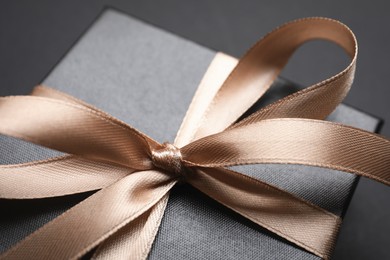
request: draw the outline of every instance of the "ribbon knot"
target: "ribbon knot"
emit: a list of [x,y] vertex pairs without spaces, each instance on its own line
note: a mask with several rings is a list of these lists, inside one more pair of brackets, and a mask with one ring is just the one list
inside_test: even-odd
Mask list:
[[152,158],[152,162],[157,168],[165,170],[172,173],[179,174],[181,173],[183,169],[182,162],[182,155],[180,149],[173,145],[167,142],[164,142],[159,148],[155,149],[152,150],[151,155]]

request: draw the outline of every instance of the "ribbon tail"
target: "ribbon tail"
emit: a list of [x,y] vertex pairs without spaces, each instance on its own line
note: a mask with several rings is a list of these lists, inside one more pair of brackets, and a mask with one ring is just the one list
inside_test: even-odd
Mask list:
[[198,140],[182,148],[182,153],[188,166],[215,167],[224,167],[243,164],[279,163],[308,165],[332,169],[351,173],[370,178],[390,186],[390,141],[385,138],[363,130],[331,122],[315,120],[286,118],[287,119],[267,119],[248,125],[227,130],[221,133]]
[[102,242],[127,224],[133,221],[154,206],[169,190],[175,183],[169,176],[157,171],[145,171],[141,172],[136,172],[123,178],[112,185],[99,191],[33,233],[0,256],[1,259],[75,259],[79,258]]
[[168,201],[168,196],[166,195],[153,207],[135,220],[127,225],[105,241],[100,245],[92,258],[97,260],[104,259],[135,259],[139,260],[146,259],[148,255],[162,219],[165,208]]
[[64,156],[46,160],[13,165],[0,165],[0,198],[5,199],[30,199],[55,197],[96,190],[103,188],[110,185],[134,171],[131,169],[101,162],[96,162],[73,156]]
[[187,181],[195,187],[217,201],[259,225],[316,255],[325,259],[329,258],[333,248],[341,221],[339,217],[319,207],[268,184],[252,178],[230,170],[219,168],[203,168],[195,171],[187,176]]

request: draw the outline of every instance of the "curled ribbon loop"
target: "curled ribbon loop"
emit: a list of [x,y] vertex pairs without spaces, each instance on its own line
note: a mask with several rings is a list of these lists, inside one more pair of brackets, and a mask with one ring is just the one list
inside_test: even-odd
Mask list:
[[[269,34],[260,41],[238,62],[221,54],[213,61],[192,102],[174,143],[161,144],[130,126],[94,107],[64,93],[42,86],[35,87],[32,96],[6,97],[0,98],[0,133],[19,138],[72,155],[25,164],[0,166],[0,199],[34,199],[60,196],[94,190],[99,191],[34,232],[0,256],[9,259],[76,259],[96,248],[93,258],[118,259],[146,259],[162,218],[170,189],[183,177],[183,173],[188,167],[192,171],[184,180],[207,195],[250,220],[317,256],[329,259],[341,221],[340,217],[272,185],[224,168],[244,164],[279,163],[309,165],[345,171],[367,177],[390,185],[390,141],[383,137],[348,126],[322,121],[342,100],[352,84],[357,52],[356,39],[348,27],[336,21],[323,18],[308,18],[287,23]],[[280,100],[266,107],[237,123],[234,122],[264,94],[294,51],[302,44],[313,39],[329,40],[341,46],[351,56],[351,63],[339,74]],[[226,64],[227,70],[221,70],[220,64]],[[222,85],[215,83],[227,78]]]

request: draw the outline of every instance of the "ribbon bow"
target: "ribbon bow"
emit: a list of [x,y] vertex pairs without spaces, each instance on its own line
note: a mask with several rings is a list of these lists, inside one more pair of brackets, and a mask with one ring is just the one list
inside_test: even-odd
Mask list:
[[[70,154],[52,159],[22,164],[0,166],[0,197],[8,199],[34,199],[66,195],[94,190],[100,190],[42,227],[0,256],[11,259],[60,259],[79,258],[97,246],[94,258],[123,258],[142,259],[147,257],[165,208],[169,191],[179,180],[187,182],[212,198],[261,226],[320,257],[329,258],[341,221],[339,217],[274,186],[225,168],[232,165],[274,163],[302,164],[335,169],[368,177],[390,185],[390,142],[381,136],[343,125],[322,121],[342,100],[351,86],[355,67],[357,48],[355,37],[348,27],[336,21],[323,18],[308,18],[287,23],[269,34],[248,51],[223,83],[219,84],[231,67],[221,67],[219,63],[235,65],[227,56],[222,56],[213,62],[191,104],[174,144],[160,144],[132,127],[81,101],[55,90],[41,86],[35,88],[32,96],[0,97],[0,133],[22,139]],[[237,123],[237,119],[264,94],[294,51],[305,42],[314,39],[322,39],[334,42],[343,48],[351,57],[351,63],[339,74],[269,105]]]

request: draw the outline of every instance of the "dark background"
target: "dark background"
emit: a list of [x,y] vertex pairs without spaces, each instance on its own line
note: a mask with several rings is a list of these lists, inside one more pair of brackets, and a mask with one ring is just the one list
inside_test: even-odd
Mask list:
[[[390,5],[388,0],[380,1],[335,0],[331,1],[296,0],[292,1],[266,0],[241,1],[227,0],[210,0],[118,1],[69,0],[65,1],[41,0],[1,0],[0,5],[0,95],[25,94],[43,79],[46,74],[77,39],[101,11],[104,6],[109,5],[211,48],[239,57],[262,35],[284,22],[297,18],[311,16],[324,16],[340,20],[350,26],[357,36],[359,43],[358,67],[354,85],[345,102],[367,112],[378,116],[386,121],[382,131],[385,136],[390,137],[390,89],[388,85],[390,56]],[[390,188],[363,178],[358,186],[346,216],[336,248],[334,259],[390,259],[390,238]],[[345,66],[348,60],[341,50],[330,44],[314,42],[300,49],[282,74],[286,78],[305,85],[314,83],[331,75]]]

